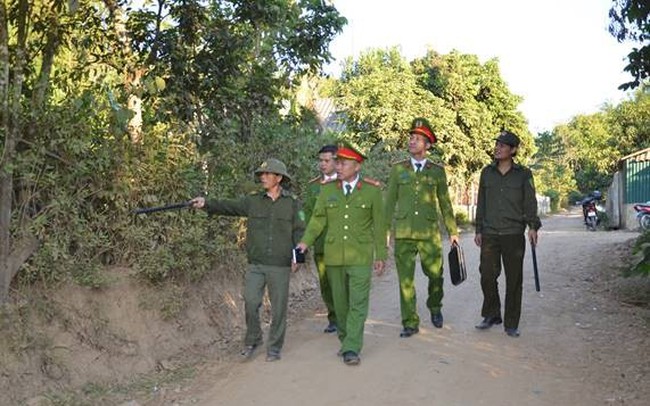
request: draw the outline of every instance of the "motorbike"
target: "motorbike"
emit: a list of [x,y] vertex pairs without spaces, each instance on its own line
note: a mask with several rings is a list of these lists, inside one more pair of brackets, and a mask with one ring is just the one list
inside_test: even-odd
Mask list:
[[586,223],[587,229],[591,231],[595,231],[600,221],[599,219],[598,212],[596,205],[595,200],[593,200],[585,204],[584,209],[586,213],[586,217],[585,221]]
[[636,216],[642,231],[646,231],[650,230],[650,202],[645,202],[647,203],[643,203],[635,204],[633,207],[637,214]]
[[598,211],[597,204],[602,198],[602,194],[598,191],[594,191],[584,198],[580,203],[582,206],[585,224],[588,230],[592,231],[596,231],[597,227],[600,222]]

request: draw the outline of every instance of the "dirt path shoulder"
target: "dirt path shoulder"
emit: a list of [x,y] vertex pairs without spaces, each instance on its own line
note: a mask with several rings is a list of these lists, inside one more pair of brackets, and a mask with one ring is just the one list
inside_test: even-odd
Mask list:
[[423,275],[418,274],[418,304],[422,321],[420,334],[407,339],[399,339],[400,321],[396,274],[392,266],[383,277],[374,279],[361,366],[346,367],[337,356],[338,344],[336,337],[321,333],[325,323],[324,314],[315,314],[290,326],[281,362],[265,363],[263,353],[249,362],[239,362],[234,358],[224,364],[206,366],[194,382],[166,399],[164,404],[229,405],[432,405],[645,405],[650,396],[650,341],[648,337],[649,308],[622,303],[617,299],[614,281],[618,280],[620,247],[638,234],[621,231],[586,232],[578,215],[558,215],[546,219],[537,253],[541,272],[541,293],[535,292],[529,254],[526,259],[524,281],[524,303],[519,338],[507,337],[500,326],[484,332],[473,328],[479,320],[481,297],[478,274],[478,252],[469,233],[461,238],[469,268],[468,280],[455,288],[445,279],[444,328],[434,329],[424,305],[426,284]]

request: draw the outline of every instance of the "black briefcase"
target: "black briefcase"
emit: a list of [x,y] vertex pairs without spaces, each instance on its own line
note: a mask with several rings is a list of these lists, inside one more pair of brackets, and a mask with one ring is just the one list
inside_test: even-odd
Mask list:
[[458,244],[454,243],[452,245],[448,255],[448,259],[450,275],[451,281],[454,286],[458,285],[464,281],[467,276],[466,269],[466,265],[462,248]]

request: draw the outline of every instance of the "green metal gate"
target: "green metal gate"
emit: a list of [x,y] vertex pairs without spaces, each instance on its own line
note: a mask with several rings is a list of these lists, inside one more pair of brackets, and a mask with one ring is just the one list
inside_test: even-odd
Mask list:
[[630,159],[625,161],[625,197],[624,202],[628,204],[642,202],[650,201],[650,160],[634,160]]

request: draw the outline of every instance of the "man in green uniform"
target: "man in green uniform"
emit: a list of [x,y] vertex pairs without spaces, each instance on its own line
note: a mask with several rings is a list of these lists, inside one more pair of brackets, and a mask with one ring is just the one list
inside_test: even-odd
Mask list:
[[236,200],[214,200],[206,201],[202,196],[192,199],[192,208],[205,208],[209,214],[248,217],[247,238],[246,236],[248,267],[245,277],[244,297],[247,328],[244,341],[245,346],[241,353],[243,357],[250,358],[263,341],[259,317],[265,287],[268,287],[272,318],[267,345],[267,361],[275,361],[280,359],[285,336],[290,272],[297,269],[297,264],[292,264],[292,251],[304,232],[304,214],[299,200],[281,186],[281,182],[290,180],[285,164],[273,158],[267,160],[254,172],[258,175],[264,191],[251,194]]
[[[322,187],[326,184],[337,180],[336,167],[336,159],[337,145],[325,145],[318,152],[320,175],[309,181],[308,196],[304,204],[307,222],[311,217],[316,200]],[[337,331],[336,320],[331,288],[326,275],[326,267],[324,259],[324,237],[326,230],[315,241],[312,251],[318,273],[321,296],[326,306],[327,310],[328,325],[324,330],[325,333],[333,333]]]
[[427,159],[427,151],[437,140],[426,119],[419,118],[414,120],[410,132],[408,147],[410,158],[393,165],[390,175],[386,199],[386,217],[389,224],[394,218],[395,238],[394,255],[399,279],[402,326],[400,337],[409,337],[419,332],[419,317],[417,311],[414,277],[416,257],[419,253],[422,269],[428,280],[428,293],[427,306],[430,312],[433,325],[438,328],[443,327],[443,317],[441,312],[443,293],[443,268],[441,235],[439,227],[439,220],[441,215],[452,243],[458,241],[458,232],[448,191],[446,175],[443,168]]
[[338,335],[341,345],[340,353],[346,365],[356,365],[360,363],[359,355],[362,348],[364,326],[368,313],[372,268],[379,276],[383,271],[386,257],[385,234],[382,194],[376,181],[371,183],[360,175],[361,163],[365,157],[350,146],[338,147],[336,163],[338,180],[327,184],[322,187],[311,218],[299,247],[303,252],[327,229],[325,236],[324,257],[327,269],[327,274],[332,290],[337,321]]
[[[480,176],[476,218],[476,227],[475,242],[480,248],[480,262],[481,286],[484,298],[481,312],[483,319],[475,328],[484,330],[504,322],[505,332],[512,337],[520,336],[518,328],[520,317],[523,279],[522,272],[525,249],[524,231],[528,225],[528,239],[532,245],[536,245],[538,239],[537,230],[542,226],[537,213],[537,203],[533,178],[530,169],[517,164],[513,160],[520,143],[519,137],[510,132],[503,130],[495,140],[494,162],[483,169]],[[498,288],[497,280],[501,272],[501,262],[505,270],[506,290],[504,321],[501,317],[501,305]]]

